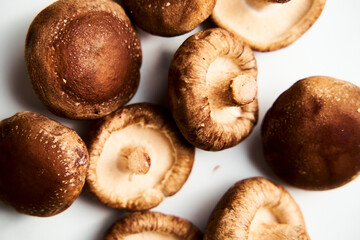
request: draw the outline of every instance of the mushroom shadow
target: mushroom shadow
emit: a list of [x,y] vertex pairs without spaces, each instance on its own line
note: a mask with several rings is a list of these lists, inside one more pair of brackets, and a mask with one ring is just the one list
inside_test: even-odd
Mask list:
[[250,160],[253,165],[261,172],[261,174],[271,179],[278,179],[266,162],[265,157],[263,151],[262,140],[261,135],[260,124],[259,122],[257,127],[255,127],[253,131],[249,137],[247,144],[248,145],[246,149]]
[[24,45],[25,39],[19,38],[20,33],[15,33],[13,37],[8,39],[10,41],[12,40],[11,44],[8,44],[11,49],[12,56],[8,58],[10,60],[8,64],[9,65],[7,74],[8,86],[9,90],[14,97],[14,98],[23,109],[29,110],[37,112],[43,113],[47,111],[45,107],[38,98],[35,93],[32,87],[27,71],[24,55]]
[[23,216],[10,206],[5,204],[5,203],[0,202],[0,210],[1,214],[3,214],[7,216],[11,216],[11,218],[21,218]]
[[218,28],[218,24],[217,26],[214,21],[213,21],[211,17],[208,18],[198,26],[201,28],[199,29],[204,30],[212,28]]
[[159,55],[156,62],[152,64],[151,68],[147,69],[146,74],[146,78],[144,78],[143,83],[144,91],[142,91],[142,97],[145,99],[150,99],[154,103],[167,107],[167,103],[168,81],[168,73],[170,64],[174,53],[169,50],[163,50]]
[[111,208],[103,204],[99,201],[91,194],[87,188],[87,186],[85,186],[79,198],[87,203],[92,205],[96,205],[96,207],[99,207],[106,208],[106,210],[111,210],[111,215],[109,216],[103,221],[98,225],[103,227],[101,227],[97,228],[97,232],[96,233],[90,240],[94,240],[103,239],[104,236],[107,231],[116,221],[122,217],[123,217],[128,214],[128,212],[124,210],[111,209]]
[[96,240],[103,239],[104,236],[108,230],[117,220],[126,215],[126,213],[122,211],[120,212],[113,211],[115,212],[103,222],[102,222],[101,226],[102,225],[101,229],[95,234],[93,238],[89,239],[92,240]]

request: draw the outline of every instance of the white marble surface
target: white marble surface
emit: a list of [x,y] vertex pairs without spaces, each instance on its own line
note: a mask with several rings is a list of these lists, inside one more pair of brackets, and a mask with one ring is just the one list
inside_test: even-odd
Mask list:
[[[190,220],[204,231],[209,216],[216,203],[230,186],[237,181],[252,176],[264,176],[283,184],[299,204],[303,212],[309,233],[313,240],[337,240],[341,239],[352,240],[360,240],[360,178],[338,189],[317,192],[297,189],[280,182],[264,163],[261,147],[260,124],[267,110],[279,95],[299,79],[314,75],[326,75],[349,81],[360,86],[360,0],[328,0],[322,15],[311,29],[296,42],[284,49],[268,53],[256,53],[259,71],[258,79],[259,87],[260,121],[249,138],[236,147],[219,152],[207,152],[197,149],[194,167],[191,175],[184,187],[174,196],[167,199],[153,210],[176,215]],[[25,36],[29,25],[38,12],[53,1],[49,0],[17,1],[3,1],[0,10],[0,119],[8,117],[19,111],[28,110],[39,112],[57,120],[75,129],[82,135],[86,132],[86,122],[62,119],[53,115],[46,110],[33,93],[26,71],[23,54]],[[41,218],[22,215],[0,202],[0,239],[8,240],[29,239],[54,239],[99,240],[111,223],[125,213],[104,206],[93,199],[87,192],[83,192],[74,204],[66,211],[56,216],[48,218]],[[140,31],[143,51],[143,60],[141,81],[139,89],[131,103],[146,101],[166,105],[167,73],[172,56],[180,44],[192,33],[174,38],[164,38],[152,36]]]

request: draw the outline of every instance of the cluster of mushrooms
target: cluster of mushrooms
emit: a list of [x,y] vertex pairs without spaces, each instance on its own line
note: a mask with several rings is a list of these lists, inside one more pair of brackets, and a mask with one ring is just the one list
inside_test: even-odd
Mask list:
[[[66,209],[78,198],[86,181],[89,190],[100,202],[113,208],[133,211],[118,221],[106,232],[105,239],[309,239],[301,211],[295,201],[283,187],[259,176],[238,181],[226,192],[212,213],[204,234],[190,222],[179,217],[148,211],[179,191],[189,176],[194,162],[195,147],[210,151],[219,151],[237,145],[251,133],[258,120],[257,64],[252,50],[271,51],[290,45],[318,19],[326,0],[182,0],[122,0],[119,4],[110,0],[58,0],[40,12],[30,25],[25,44],[25,57],[29,75],[34,91],[46,107],[56,115],[72,119],[98,119],[91,128],[89,138],[83,141],[75,131],[53,120],[34,112],[21,112],[0,122],[0,200],[24,214],[43,217],[56,215]],[[360,174],[360,88],[348,82],[324,76],[315,76],[300,80],[279,96],[264,118],[261,128],[264,154],[267,162],[279,178],[296,187],[314,190],[331,189],[345,184]],[[125,104],[134,96],[139,84],[142,59],[141,43],[128,13],[137,26],[152,34],[169,37],[189,32],[209,17],[219,27],[202,30],[189,37],[179,48],[173,58],[169,69],[168,100],[169,110],[151,103]]]

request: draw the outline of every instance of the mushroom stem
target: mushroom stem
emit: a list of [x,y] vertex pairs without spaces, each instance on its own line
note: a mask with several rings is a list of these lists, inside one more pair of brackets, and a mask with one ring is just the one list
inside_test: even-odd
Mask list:
[[149,155],[142,149],[134,149],[127,158],[128,160],[127,164],[128,169],[131,174],[141,175],[145,175],[149,171],[151,164],[151,160]]
[[246,0],[247,4],[252,7],[259,10],[263,9],[265,7],[270,5],[274,3],[285,3],[290,1],[292,0]]
[[240,74],[233,78],[230,83],[230,87],[232,100],[241,105],[245,105],[250,103],[254,101],[256,97],[257,93],[257,83],[256,78],[248,74]]
[[285,240],[289,239],[300,240],[310,240],[310,238],[304,228],[300,226],[294,226],[287,224],[269,224],[262,223],[256,230],[251,232],[251,238],[248,239],[252,239],[273,240]]

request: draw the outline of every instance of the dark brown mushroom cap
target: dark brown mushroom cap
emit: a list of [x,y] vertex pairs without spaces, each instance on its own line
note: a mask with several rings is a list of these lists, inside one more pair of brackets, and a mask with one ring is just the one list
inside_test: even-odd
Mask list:
[[39,13],[30,25],[26,39],[25,54],[28,72],[34,89],[36,93],[49,110],[58,115],[78,119],[92,119],[99,118],[112,112],[130,100],[136,91],[139,83],[142,55],[140,41],[129,19],[121,6],[111,0],[60,0],[49,6]]
[[[175,54],[169,70],[169,105],[174,118],[180,130],[187,140],[195,146],[202,149],[216,151],[231,147],[237,144],[249,135],[258,119],[258,104],[255,90],[255,97],[249,104],[240,104],[231,99],[233,86],[241,86],[241,84],[232,84],[238,78],[251,79],[256,88],[257,65],[253,52],[242,40],[225,30],[218,28],[198,32],[186,40],[179,48]],[[218,74],[214,81],[209,74]]]
[[[162,213],[145,211],[146,212],[135,212],[128,215],[120,219],[114,223],[104,236],[103,240],[121,240],[133,235],[134,237],[131,239],[137,239],[135,234],[154,234],[152,239],[159,239],[184,240],[198,240],[202,239],[202,234],[198,228],[190,222],[185,219],[176,216],[168,215]],[[144,237],[138,239],[149,239]]]
[[45,217],[57,214],[68,208],[75,200],[79,195],[85,182],[86,171],[88,164],[88,155],[86,147],[84,143],[76,132],[44,116],[30,112],[21,112],[0,122],[0,200],[14,207],[18,212],[31,215]]
[[300,80],[282,94],[278,98],[266,114],[262,124],[262,136],[265,156],[267,161],[276,174],[285,181],[298,187],[316,190],[323,190],[338,187],[354,179],[360,172],[360,88],[352,83],[324,76],[316,76]]
[[[100,120],[95,128],[89,143],[90,166],[88,170],[87,181],[91,191],[101,202],[113,208],[135,210],[145,210],[157,206],[166,197],[177,193],[186,181],[192,169],[194,158],[194,147],[185,140],[174,123],[169,112],[156,105],[145,103],[139,103],[126,106]],[[144,153],[141,159],[134,159],[147,165],[146,170],[133,173],[125,161],[132,161],[134,156],[141,156],[140,152]],[[151,164],[147,164],[150,158]]]
[[325,5],[326,0],[309,0],[295,1],[273,0],[223,0],[217,2],[212,14],[212,18],[215,24],[239,36],[254,49],[260,51],[271,51],[286,47],[291,44],[304,34],[315,22],[320,15]]
[[166,36],[177,36],[188,32],[196,28],[201,23],[209,17],[215,5],[216,0],[166,0],[168,1],[160,0],[122,0],[122,5],[129,10],[136,24],[145,31],[155,35]]
[[254,177],[237,182],[225,193],[213,211],[209,219],[204,235],[204,240],[208,240],[212,239],[217,240],[227,239],[248,240],[263,239],[261,240],[288,239],[309,239],[305,229],[305,223],[300,209],[294,200],[284,188],[262,177]]

